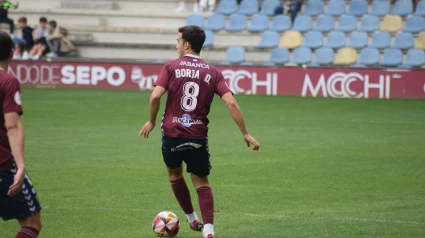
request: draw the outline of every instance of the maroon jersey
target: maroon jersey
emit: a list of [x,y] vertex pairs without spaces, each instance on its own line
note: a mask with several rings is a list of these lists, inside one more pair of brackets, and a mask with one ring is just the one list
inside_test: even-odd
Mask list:
[[8,113],[15,112],[21,115],[23,111],[21,106],[20,87],[18,80],[14,77],[8,74],[1,69],[0,70],[0,98],[2,115],[0,121],[0,170],[6,170],[12,168],[13,164],[12,159],[12,154],[9,142],[5,125],[5,120],[4,115]]
[[225,81],[221,72],[200,58],[192,55],[187,55],[178,59],[169,62],[165,64],[155,85],[165,88],[168,92],[168,96],[165,110],[162,121],[162,131],[164,136],[198,139],[206,139],[208,132],[208,125],[209,121],[207,117],[215,93],[221,97],[226,93],[231,92]]

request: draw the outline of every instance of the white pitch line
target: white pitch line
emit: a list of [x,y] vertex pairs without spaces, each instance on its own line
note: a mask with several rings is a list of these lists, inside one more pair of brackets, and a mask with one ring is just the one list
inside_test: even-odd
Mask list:
[[[261,217],[287,219],[288,219],[325,220],[351,221],[375,222],[388,223],[412,224],[415,225],[425,225],[425,222],[407,221],[397,220],[375,219],[360,218],[350,217],[325,217],[303,216],[296,216],[276,215],[264,214],[242,213],[228,213],[218,212],[214,214],[217,215],[241,216]],[[116,211],[131,211],[138,212],[136,211],[149,212],[159,212],[159,210],[156,211],[151,209],[127,208],[119,208],[97,207],[89,207],[85,208],[77,207],[68,208],[62,207],[57,208],[55,209],[75,210],[93,210]],[[44,207],[44,209],[54,210],[55,208],[51,208],[48,206]]]

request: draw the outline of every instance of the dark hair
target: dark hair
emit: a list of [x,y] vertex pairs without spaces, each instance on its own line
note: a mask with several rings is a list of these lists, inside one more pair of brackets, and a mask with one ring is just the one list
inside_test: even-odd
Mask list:
[[57,26],[57,25],[56,21],[52,20],[51,22],[50,20],[48,24],[52,26],[54,28],[58,27]]
[[18,48],[22,51],[26,50],[24,49],[25,47],[26,46],[22,43],[17,43],[15,46],[15,50]]
[[4,31],[0,30],[0,46],[1,44],[0,51],[0,61],[3,61],[8,60],[11,52],[14,47],[12,40],[9,34]]
[[42,17],[39,19],[39,23],[47,23],[47,18],[46,17]]
[[179,33],[182,33],[182,39],[185,41],[189,42],[193,51],[198,54],[202,51],[201,50],[206,38],[204,30],[200,27],[195,25],[188,25],[190,26],[186,26],[178,28]]
[[26,17],[22,17],[18,19],[18,22],[21,23],[27,24],[27,18]]

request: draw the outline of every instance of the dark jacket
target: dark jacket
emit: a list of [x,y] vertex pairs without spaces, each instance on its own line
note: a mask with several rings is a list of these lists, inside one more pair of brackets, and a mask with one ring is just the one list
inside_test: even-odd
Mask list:
[[23,29],[22,30],[22,37],[26,42],[26,47],[24,48],[30,49],[34,45],[33,34],[33,28],[27,26]]

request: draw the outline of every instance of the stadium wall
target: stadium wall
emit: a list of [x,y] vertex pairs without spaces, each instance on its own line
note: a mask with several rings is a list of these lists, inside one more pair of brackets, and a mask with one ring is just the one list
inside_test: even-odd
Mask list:
[[[396,98],[418,98],[425,99],[425,70],[341,68],[264,67],[252,66],[217,66],[222,72],[233,92],[237,94],[260,95],[279,95],[312,97],[379,98],[383,99]],[[161,64],[122,63],[69,61],[57,62],[27,61],[13,61],[9,70],[20,82],[23,87],[75,88],[102,89],[133,90],[147,91],[152,89],[162,67]]]

